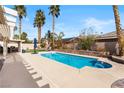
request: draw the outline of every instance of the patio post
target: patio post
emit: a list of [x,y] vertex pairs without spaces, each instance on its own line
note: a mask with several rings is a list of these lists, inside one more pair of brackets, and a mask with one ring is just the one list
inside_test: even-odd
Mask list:
[[3,58],[6,59],[7,53],[8,52],[7,49],[7,39],[5,37],[3,40]]
[[22,53],[22,42],[20,40],[18,43],[18,52]]

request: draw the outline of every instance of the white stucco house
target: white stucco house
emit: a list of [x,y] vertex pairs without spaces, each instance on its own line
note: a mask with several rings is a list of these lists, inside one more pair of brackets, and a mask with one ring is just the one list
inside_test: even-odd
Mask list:
[[17,40],[13,39],[14,37],[14,32],[16,25],[17,15],[17,11],[14,10],[6,7],[4,6],[0,6],[0,46],[4,47],[3,48],[3,55],[6,56],[7,54],[7,48],[9,44],[13,42],[18,44],[18,51],[20,52],[23,50],[21,49],[22,41],[21,40]]

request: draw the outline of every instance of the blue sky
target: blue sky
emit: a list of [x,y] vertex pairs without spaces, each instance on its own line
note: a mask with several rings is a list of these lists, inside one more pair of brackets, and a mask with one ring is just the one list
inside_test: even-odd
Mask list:
[[[65,38],[69,37],[78,36],[82,29],[83,30],[85,28],[92,27],[94,28],[94,32],[97,32],[99,35],[101,32],[105,33],[113,31],[115,31],[115,26],[113,13],[113,9],[111,5],[110,6],[104,5],[99,6],[91,5],[93,6],[83,5],[82,6],[76,5],[62,5],[64,6],[60,6],[60,15],[55,21],[55,33],[64,32],[65,36],[64,36]],[[46,32],[47,34],[47,31],[52,29],[52,19],[51,15],[47,15],[49,14],[49,10],[48,7],[50,6],[42,5],[26,5],[27,11],[27,17],[22,20],[23,25],[22,26],[22,31],[27,33],[29,38],[32,39],[36,37],[37,37],[37,28],[35,28],[33,27],[33,23],[36,12],[36,10],[40,9],[44,11],[45,13],[46,19],[45,24],[42,28],[42,31],[41,36],[43,37]],[[121,18],[121,22],[123,28],[124,26],[124,6],[119,6],[119,11]],[[13,7],[11,6],[6,6],[9,7]],[[17,33],[18,33],[18,31],[14,32]],[[18,26],[18,21],[17,24]]]

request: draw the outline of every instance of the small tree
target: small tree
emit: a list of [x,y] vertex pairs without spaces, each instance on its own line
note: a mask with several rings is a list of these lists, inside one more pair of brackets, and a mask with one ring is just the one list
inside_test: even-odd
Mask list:
[[22,32],[21,36],[21,40],[23,40],[27,41],[27,33],[26,32]]
[[80,40],[78,41],[78,45],[80,49],[89,50],[91,50],[92,45],[95,43],[95,37],[96,37],[94,33],[92,32],[94,32],[92,28],[90,27],[91,28],[86,28],[82,30],[82,32],[79,37],[80,37]]
[[48,41],[48,44],[50,44],[51,32],[49,29],[48,31],[45,35],[45,39],[49,40]]
[[61,48],[62,46],[62,38],[64,37],[64,33],[62,32],[60,32],[57,36],[57,48]]
[[14,37],[14,39],[19,39],[19,35],[15,34]]
[[47,39],[49,44],[51,47],[52,49],[53,47],[53,43],[54,45],[53,40],[54,37],[54,41],[57,41],[57,34],[56,33],[52,33],[49,29],[48,31],[45,35],[45,39]]

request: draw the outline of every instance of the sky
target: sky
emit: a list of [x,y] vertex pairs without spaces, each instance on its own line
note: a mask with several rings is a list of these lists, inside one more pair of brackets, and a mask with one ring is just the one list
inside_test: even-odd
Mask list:
[[[91,27],[95,30],[93,31],[96,32],[99,34],[102,32],[104,33],[102,34],[110,32],[115,31],[115,23],[114,18],[113,9],[111,5],[75,5],[61,5],[60,8],[60,15],[59,17],[55,19],[55,31],[57,34],[61,32],[64,32],[65,35],[64,38],[74,37],[79,35],[83,29]],[[31,39],[37,37],[37,28],[35,28],[33,27],[34,19],[36,12],[39,9],[43,10],[45,14],[46,18],[44,26],[42,27],[41,36],[42,37],[44,37],[45,33],[47,33],[48,30],[52,31],[52,17],[53,16],[49,15],[49,8],[48,10],[49,5],[26,5],[27,13],[27,17],[22,19],[22,32],[26,32],[28,34],[28,38]],[[124,6],[119,6],[119,10],[121,21],[121,25],[123,29],[124,27]],[[12,8],[13,6],[8,5],[7,7],[8,7]],[[17,27],[18,25],[18,18],[17,20]],[[18,31],[17,31],[14,33],[18,34]]]

